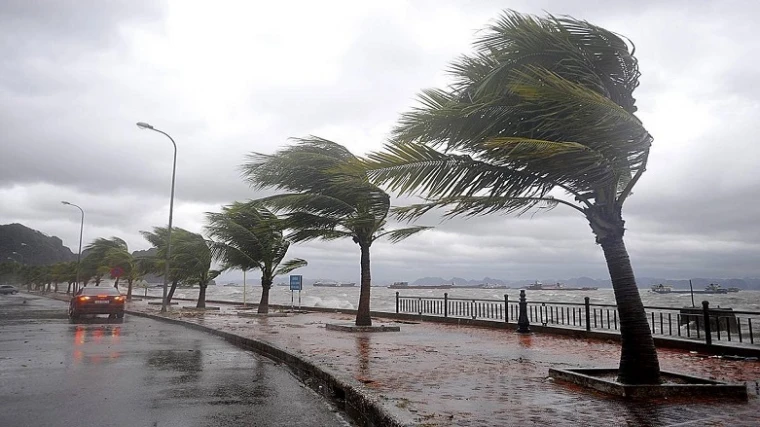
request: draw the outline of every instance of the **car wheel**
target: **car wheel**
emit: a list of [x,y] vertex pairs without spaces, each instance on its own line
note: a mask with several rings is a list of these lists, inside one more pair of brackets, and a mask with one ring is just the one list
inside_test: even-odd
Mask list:
[[124,313],[122,312],[117,314],[116,313],[116,318],[121,319],[125,318],[124,317]]

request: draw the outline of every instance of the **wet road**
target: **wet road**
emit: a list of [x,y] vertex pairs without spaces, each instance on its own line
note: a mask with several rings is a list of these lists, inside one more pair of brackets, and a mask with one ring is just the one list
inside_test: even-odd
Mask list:
[[127,315],[123,323],[103,317],[72,325],[65,317],[66,303],[23,294],[0,296],[0,426],[156,426],[349,426],[347,422],[314,392],[304,386],[286,369],[254,353],[239,349],[216,337],[181,327]]

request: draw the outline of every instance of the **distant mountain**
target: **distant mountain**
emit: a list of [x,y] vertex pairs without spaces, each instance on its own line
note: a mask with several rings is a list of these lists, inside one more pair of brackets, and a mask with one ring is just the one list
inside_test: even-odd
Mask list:
[[75,261],[77,257],[68,247],[64,246],[61,239],[55,236],[49,236],[41,232],[27,227],[21,224],[12,224],[0,225],[0,262],[17,261],[24,264],[37,265],[45,265],[60,262]]

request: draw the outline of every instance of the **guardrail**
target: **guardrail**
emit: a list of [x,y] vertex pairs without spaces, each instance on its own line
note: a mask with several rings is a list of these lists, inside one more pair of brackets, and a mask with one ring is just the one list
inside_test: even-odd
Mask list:
[[[710,308],[708,302],[704,301],[702,307],[670,307],[644,306],[653,336],[659,336],[704,341],[708,346],[715,342],[738,344],[760,345],[760,341],[756,342],[760,317],[760,312],[715,308]],[[517,323],[520,316],[520,302],[505,295],[503,300],[493,299],[451,298],[445,292],[443,297],[402,296],[396,291],[396,313],[426,315]],[[582,302],[524,301],[527,322],[548,327],[560,327],[590,331],[600,331],[619,332],[620,325],[617,306],[613,304],[591,304],[589,298],[585,297]]]

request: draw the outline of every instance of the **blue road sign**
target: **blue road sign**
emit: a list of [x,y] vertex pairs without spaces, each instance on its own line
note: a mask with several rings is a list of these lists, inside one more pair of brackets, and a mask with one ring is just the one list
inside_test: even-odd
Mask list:
[[302,290],[302,275],[290,275],[290,290],[293,291],[297,290],[300,291]]

